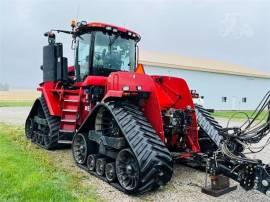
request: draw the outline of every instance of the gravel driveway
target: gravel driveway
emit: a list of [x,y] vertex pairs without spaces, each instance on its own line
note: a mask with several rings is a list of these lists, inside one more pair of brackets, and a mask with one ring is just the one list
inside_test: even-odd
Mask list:
[[[52,156],[56,163],[70,171],[75,172],[79,175],[86,186],[92,184],[96,186],[98,196],[106,201],[122,201],[120,202],[129,201],[167,201],[165,202],[174,201],[244,201],[269,201],[269,198],[254,190],[246,192],[240,187],[235,191],[220,197],[216,198],[203,194],[200,191],[204,181],[205,173],[193,169],[182,165],[175,165],[173,178],[166,186],[156,191],[139,196],[129,196],[124,194],[102,181],[92,176],[75,166],[70,150],[60,150],[56,151],[46,151]],[[14,108],[8,107],[0,107],[0,122],[2,122],[10,124],[23,125],[30,109],[29,107],[18,107]],[[262,158],[265,162],[269,162],[270,149],[268,146],[262,153],[257,154],[257,158]],[[226,124],[226,120],[224,118],[219,120],[222,125]],[[234,122],[234,126],[240,123]],[[232,181],[232,185],[236,183]]]

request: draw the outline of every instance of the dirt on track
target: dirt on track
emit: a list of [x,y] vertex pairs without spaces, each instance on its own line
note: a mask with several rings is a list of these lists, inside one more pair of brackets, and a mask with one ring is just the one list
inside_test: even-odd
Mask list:
[[[119,201],[123,202],[128,201],[167,201],[165,202],[174,201],[244,201],[269,201],[269,198],[262,194],[254,190],[246,192],[240,187],[235,191],[217,198],[212,197],[201,193],[201,186],[203,185],[205,177],[205,173],[196,170],[182,165],[176,164],[174,167],[174,173],[171,181],[165,186],[156,191],[136,196],[129,196],[119,191],[105,182],[89,174],[76,166],[73,160],[72,154],[70,149],[63,149],[65,150],[47,151],[43,151],[48,153],[56,164],[64,169],[77,175],[85,186],[92,185],[96,187],[98,196],[105,201]],[[18,107],[14,108],[8,107],[0,107],[0,121],[8,124],[23,125],[30,109],[30,107]],[[256,156],[267,160],[269,159],[270,150],[269,149]],[[220,121],[223,126],[227,120],[220,120]],[[237,184],[233,180],[231,184]]]

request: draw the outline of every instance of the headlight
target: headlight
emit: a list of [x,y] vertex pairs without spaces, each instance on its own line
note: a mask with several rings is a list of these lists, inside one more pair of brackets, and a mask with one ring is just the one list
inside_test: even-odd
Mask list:
[[142,87],[140,86],[138,86],[136,87],[138,91],[141,91],[142,89]]
[[129,86],[123,86],[122,90],[125,91],[129,91],[130,87],[129,89]]

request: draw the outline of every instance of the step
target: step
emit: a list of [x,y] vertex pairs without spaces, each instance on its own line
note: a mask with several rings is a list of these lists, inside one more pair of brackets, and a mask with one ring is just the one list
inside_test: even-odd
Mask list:
[[77,100],[69,99],[64,99],[64,102],[72,102],[79,103],[81,101]]
[[[79,120],[77,119],[78,117],[77,113],[73,113],[63,112],[61,117],[61,121],[62,120]],[[69,123],[73,121],[67,121],[65,122],[70,122]],[[62,121],[64,122],[66,121]]]
[[75,109],[64,109],[61,111],[66,112],[74,112],[75,113],[79,111]]
[[72,141],[68,140],[58,140],[58,143],[61,144],[72,144]]
[[75,100],[80,99],[80,96],[78,95],[64,95],[64,99],[70,99]]
[[79,90],[77,89],[78,90],[72,89],[74,90],[69,90],[65,89],[65,93],[64,91],[65,95],[78,95],[79,94]]
[[64,133],[74,133],[76,132],[72,130],[68,130],[60,129],[59,132]]
[[60,125],[60,131],[63,133],[61,134],[66,133],[75,133],[76,129],[76,124],[71,123],[73,124],[67,123],[62,123],[61,127]]
[[76,123],[77,120],[75,119],[76,120],[72,119],[61,119],[61,122],[70,123]]

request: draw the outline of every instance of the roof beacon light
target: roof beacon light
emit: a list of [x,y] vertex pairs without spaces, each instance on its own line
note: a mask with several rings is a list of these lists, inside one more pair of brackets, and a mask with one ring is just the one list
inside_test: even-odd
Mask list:
[[73,19],[71,22],[71,27],[74,28],[75,28],[77,23],[75,22],[77,21]]

